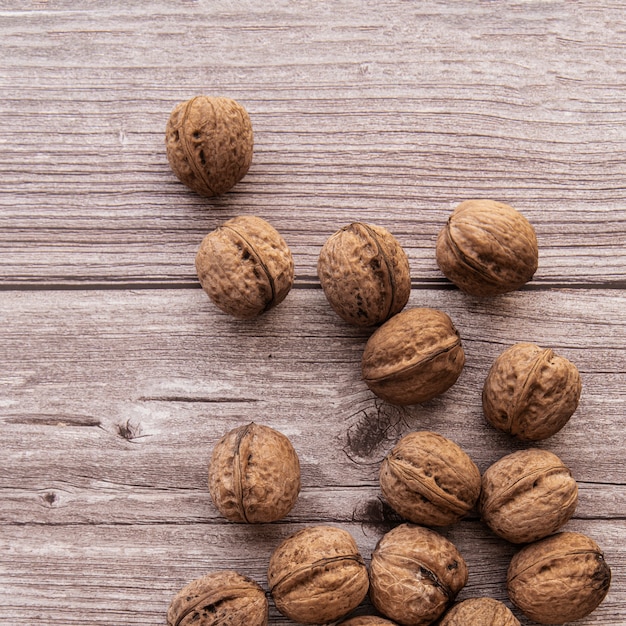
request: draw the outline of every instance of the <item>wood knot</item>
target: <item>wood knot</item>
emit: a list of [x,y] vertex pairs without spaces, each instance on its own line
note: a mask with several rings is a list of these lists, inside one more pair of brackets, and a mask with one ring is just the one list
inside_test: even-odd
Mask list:
[[47,506],[52,507],[57,501],[57,495],[53,492],[52,491],[45,493],[42,497],[42,499]]
[[143,436],[141,426],[140,424],[133,424],[130,419],[125,422],[117,425],[117,432],[119,436],[128,441],[133,441],[138,438]]
[[380,459],[371,456],[382,457],[387,453],[389,445],[397,440],[407,426],[405,418],[406,410],[400,407],[387,404],[379,400],[375,400],[369,407],[363,409],[352,415],[350,419],[351,423],[346,434],[346,443],[343,449],[347,456],[356,463],[377,463]]

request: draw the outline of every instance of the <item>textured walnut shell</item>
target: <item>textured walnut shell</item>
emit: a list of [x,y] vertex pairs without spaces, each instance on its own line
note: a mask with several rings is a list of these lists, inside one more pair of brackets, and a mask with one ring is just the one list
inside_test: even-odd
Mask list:
[[231,626],[268,626],[269,604],[264,591],[256,582],[233,571],[221,571],[206,575],[193,581],[180,590],[172,600],[167,613],[167,626],[220,626],[224,624]]
[[199,280],[206,293],[221,310],[238,318],[249,319],[257,316],[281,303],[287,295],[293,284],[294,266],[292,255],[282,236],[265,220],[252,216],[240,216],[227,221],[203,239],[196,256],[196,267]]
[[520,623],[507,606],[501,602],[491,598],[485,597],[479,598],[471,598],[458,603],[449,610],[439,624],[439,626],[520,626]]
[[411,288],[410,272],[408,259],[402,247],[389,231],[381,227],[357,222],[344,227],[329,238],[321,249],[317,266],[320,283],[329,302],[336,313],[348,323],[359,326],[371,326],[380,324],[402,310],[408,301]]
[[459,335],[448,315],[439,310],[427,308],[414,308],[399,313],[386,322],[372,334],[366,344],[362,358],[362,375],[368,387],[380,398],[396,405],[408,405],[426,401],[444,392],[457,381],[464,365],[465,358]]
[[436,247],[436,258],[441,271],[462,290],[469,294],[479,296],[490,296],[516,290],[531,279],[538,267],[538,246],[535,232],[532,226],[524,216],[512,207],[506,204],[489,200],[468,200],[457,206],[438,236]]
[[582,388],[581,378],[575,365],[565,358],[557,356],[551,349],[543,349],[532,343],[517,343],[501,353],[491,367],[483,387],[482,399],[484,415],[492,426],[526,441],[536,441],[548,438],[563,428],[577,408]]
[[502,458],[489,467],[483,474],[479,508],[483,521],[499,536],[513,543],[527,543],[543,538],[561,528],[571,517],[575,511],[578,500],[578,491],[577,484],[570,471],[557,455],[545,450],[529,449],[512,453]]
[[358,616],[346,620],[341,622],[336,626],[396,626],[395,622],[376,616]]
[[411,432],[402,438],[381,463],[380,482],[382,494],[390,506],[403,517],[412,522],[429,526],[445,526],[458,521],[468,513],[476,503],[480,494],[481,478],[479,470],[467,454],[454,442],[436,433],[428,431]]
[[187,101],[180,103],[173,109],[166,127],[166,151],[168,160],[173,171],[180,181],[199,194],[210,197],[220,195],[228,191],[245,176],[251,163],[253,152],[253,131],[249,116],[244,107],[234,100],[223,97],[197,96]]
[[284,615],[295,622],[321,624],[337,620],[354,610],[366,596],[369,584],[367,571],[364,561],[352,536],[344,530],[328,526],[315,526],[306,528],[290,536],[279,545],[271,556],[268,571],[268,582],[276,607]]
[[297,454],[288,438],[281,433],[267,426],[252,423],[234,429],[221,438],[214,448],[209,465],[208,484],[211,497],[216,507],[227,519],[237,522],[260,523],[273,522],[287,515],[296,502],[300,489],[300,466]]
[[386,533],[378,543],[372,555],[370,567],[370,599],[379,612],[402,625],[411,626],[426,626],[441,616],[467,582],[468,572],[465,562],[455,546],[448,540],[436,532],[422,527],[409,524],[403,524]]
[[565,532],[544,539],[525,547],[513,557],[507,573],[507,588],[510,599],[527,617],[542,624],[563,624],[583,618],[595,610],[607,595],[611,580],[611,571],[598,545],[590,538],[579,533]]

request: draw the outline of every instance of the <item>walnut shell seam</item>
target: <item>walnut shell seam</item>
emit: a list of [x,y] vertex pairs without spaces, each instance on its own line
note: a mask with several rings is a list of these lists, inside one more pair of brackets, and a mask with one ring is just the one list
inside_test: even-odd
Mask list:
[[[210,605],[224,600],[224,592],[221,588],[217,590],[213,590],[195,598],[195,603],[182,611],[177,617],[172,626],[180,626],[186,617],[197,610],[198,606]],[[250,588],[241,586],[242,587],[228,587],[228,599],[246,598],[250,593]]]
[[243,240],[247,244],[254,254],[268,281],[270,287],[271,295],[268,299],[262,312],[266,312],[274,307],[276,296],[276,287],[273,275],[272,274],[263,259],[254,246],[241,232],[229,224],[222,224],[221,229],[230,230]]
[[270,593],[273,594],[278,587],[290,579],[295,578],[304,573],[306,573],[318,567],[324,567],[331,564],[347,561],[355,561],[357,564],[365,566],[365,561],[361,555],[347,554],[324,558],[305,565],[292,571],[287,572],[283,577],[274,582],[270,588]]
[[[454,494],[441,489],[445,496],[440,493],[425,481],[419,484],[420,490],[414,489],[410,491],[423,496],[422,491],[426,492],[428,499],[434,504],[446,507],[459,515],[464,515],[468,509],[467,505]],[[387,461],[392,473],[404,479],[407,484],[413,482],[415,478],[420,476],[411,470],[420,468],[409,459],[388,455]]]
[[383,382],[387,380],[393,379],[401,375],[409,373],[422,367],[427,363],[436,358],[453,350],[461,345],[460,337],[457,336],[453,343],[447,346],[445,346],[434,352],[432,352],[425,356],[421,360],[411,363],[404,367],[385,375],[376,377],[370,377],[364,376],[363,380],[367,382]]
[[360,223],[363,226],[375,243],[379,254],[383,260],[387,269],[388,278],[390,282],[391,292],[385,318],[388,318],[394,304],[394,297],[397,292],[397,287],[394,269],[380,242],[378,237],[372,228],[368,224]]
[[[192,167],[199,179],[204,183],[211,194],[216,195],[214,188],[210,185],[210,180],[205,171],[204,171],[199,167],[194,155],[194,152],[188,140],[188,135],[184,132],[179,134],[180,141],[188,160],[188,164]],[[198,99],[203,97],[201,96],[196,96],[187,101],[181,120],[180,127],[184,126],[189,116],[189,112],[194,103]],[[213,103],[207,100],[211,105],[214,110]]]
[[563,473],[564,469],[570,477],[572,476],[571,471],[564,465],[555,465],[549,468],[541,467],[522,476],[517,480],[501,492],[492,494],[490,499],[485,498],[482,504],[483,509],[508,501],[508,496],[518,488],[520,481],[528,482],[535,477],[543,478],[544,476]]

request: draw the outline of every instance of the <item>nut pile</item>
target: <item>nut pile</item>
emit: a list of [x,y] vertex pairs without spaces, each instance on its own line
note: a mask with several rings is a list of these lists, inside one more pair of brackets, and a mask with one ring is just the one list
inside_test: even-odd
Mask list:
[[[295,622],[314,624],[340,622],[346,626],[426,626],[437,621],[442,626],[497,624],[520,626],[509,607],[492,598],[471,598],[454,605],[455,598],[468,581],[468,567],[455,545],[433,528],[454,524],[475,509],[491,532],[512,544],[524,544],[510,562],[506,582],[509,599],[526,617],[542,624],[561,624],[587,616],[605,599],[612,574],[597,543],[580,533],[559,532],[575,512],[578,501],[578,486],[568,467],[553,453],[533,447],[509,454],[492,464],[483,474],[461,446],[437,433],[422,430],[404,435],[380,463],[379,482],[383,499],[404,521],[381,537],[371,556],[369,571],[352,535],[332,526],[309,526],[283,540],[271,554],[267,575],[269,593],[278,611]],[[445,392],[458,380],[466,360],[458,330],[445,312],[428,308],[405,309],[412,286],[407,255],[391,233],[379,226],[356,221],[332,233],[320,251],[317,270],[328,305],[348,324],[376,329],[365,344],[361,364],[363,381],[376,396],[394,405],[420,404]],[[435,253],[440,270],[465,293],[482,298],[517,290],[531,279],[538,267],[538,244],[533,226],[513,207],[489,200],[471,200],[460,203],[438,236]],[[267,222],[259,217],[237,216],[204,237],[195,259],[199,282],[217,307],[235,317],[251,320],[284,301],[294,282],[294,261],[284,238]],[[269,523],[284,518],[296,503],[300,489],[300,462],[288,437],[267,426],[250,423],[227,432],[214,447],[208,474],[209,493],[220,514],[236,523]],[[527,443],[547,439],[563,428],[577,408],[582,386],[576,365],[533,343],[520,343],[507,348],[494,362],[483,384],[482,405],[486,423]],[[175,107],[166,128],[167,157],[174,172],[189,188],[207,197],[229,191],[247,172],[252,159],[253,130],[246,109],[231,99],[199,96]],[[174,596],[167,615],[168,626],[236,624],[266,626],[269,612],[267,594],[257,583],[234,571],[219,571],[190,582]],[[347,617],[369,594],[373,606],[382,616]]]

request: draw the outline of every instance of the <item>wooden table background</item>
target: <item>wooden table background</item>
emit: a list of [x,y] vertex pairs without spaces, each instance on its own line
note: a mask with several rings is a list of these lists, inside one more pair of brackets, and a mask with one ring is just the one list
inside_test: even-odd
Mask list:
[[[479,395],[490,363],[506,347],[522,339],[551,347],[578,364],[584,383],[581,404],[567,427],[539,446],[557,453],[572,470],[580,489],[579,509],[565,528],[587,533],[601,545],[614,574],[607,600],[580,625],[626,625],[626,468],[624,462],[624,402],[626,395],[626,3],[617,1],[325,2],[194,0],[139,2],[74,0],[0,1],[0,601],[0,624],[163,625],[170,598],[183,584],[213,569],[234,568],[266,585],[266,562],[280,540],[306,525],[328,523],[351,531],[367,560],[378,538],[399,521],[381,501],[377,480],[378,463],[400,436],[414,429],[433,429],[458,442],[484,471],[493,461],[524,446],[485,425]],[[360,356],[369,332],[348,327],[329,308],[316,276],[316,255],[329,234],[356,219],[387,227],[403,245],[410,259],[413,286],[409,306],[432,306],[446,310],[460,330],[468,361],[456,386],[424,405],[400,409],[377,400],[360,379]],[[475,196],[506,201],[522,211],[537,228],[541,265],[532,283],[516,293],[484,301],[466,296],[445,281],[434,260],[435,237],[455,204]],[[296,285],[282,305],[254,322],[238,322],[217,310],[196,283],[194,255],[203,235],[237,214],[256,214],[270,221],[286,238],[296,260]],[[280,523],[256,526],[226,523],[210,502],[205,474],[212,447],[223,433],[252,419],[288,434],[301,458],[303,490],[294,511]],[[164,151],[164,126],[174,104],[199,93],[231,96],[248,108],[255,131],[255,155],[249,174],[233,191],[215,201],[200,198],[174,179]],[[469,583],[458,598],[489,595],[507,602],[504,584],[508,562],[516,548],[492,535],[474,515],[442,532],[456,543],[470,566]],[[288,623],[272,607],[271,624]]]

